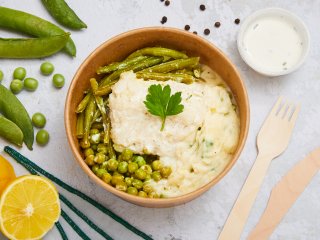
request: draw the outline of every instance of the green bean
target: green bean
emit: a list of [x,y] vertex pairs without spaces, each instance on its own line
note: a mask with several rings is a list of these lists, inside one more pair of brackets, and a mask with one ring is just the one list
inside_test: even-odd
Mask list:
[[189,57],[185,54],[181,52],[171,49],[160,47],[148,47],[146,48],[140,49],[131,54],[127,59],[131,59],[135,57],[144,55],[155,56],[164,56],[176,59],[182,59],[187,58]]
[[170,72],[170,73],[183,74],[187,74],[193,76],[195,76],[194,73],[195,72],[190,69],[180,69],[182,70],[178,70]]
[[[32,36],[39,37],[46,37],[65,34],[64,30],[53,24],[45,20],[38,17],[25,12],[3,7],[0,7],[0,27],[6,28],[20,32],[28,34]],[[64,49],[69,55],[74,56],[76,55],[76,48],[71,38],[69,37]]]
[[126,68],[133,65],[138,63],[139,62],[148,58],[147,56],[138,56],[131,59],[127,59],[121,62],[118,62],[112,63],[106,66],[99,67],[97,71],[95,72],[98,74],[105,74],[113,72],[117,70],[125,69]]
[[130,66],[127,68],[119,70],[116,71],[111,74],[100,83],[99,88],[111,83],[118,79],[121,74],[121,73],[129,71],[137,72],[150,67],[158,64],[162,62],[163,61],[163,57],[150,57],[138,63],[137,64]]
[[140,72],[136,73],[137,78],[144,78],[142,79],[147,80],[152,79],[150,80],[165,81],[172,80],[178,82],[187,83],[185,84],[190,84],[196,81],[196,78],[190,75],[186,74],[165,73],[150,72]]
[[78,113],[76,128],[76,135],[78,139],[79,139],[83,138],[84,130],[84,114],[83,112],[79,114]]
[[81,101],[78,105],[76,109],[76,113],[80,113],[84,111],[91,98],[92,93],[90,92],[89,91],[86,95]]
[[109,141],[108,148],[109,158],[114,158],[115,160],[116,156],[114,149],[112,145],[112,141]]
[[101,117],[101,113],[99,109],[94,113],[94,115],[92,120],[92,124],[97,123],[98,123],[97,119]]
[[[104,128],[103,127],[102,123],[94,122],[92,124],[92,128],[95,128],[100,130]],[[100,111],[99,112],[100,114]]]
[[[106,144],[108,144],[110,140],[110,131],[111,125],[110,120],[106,112],[106,110],[104,106],[103,99],[102,97],[94,95],[99,111],[100,110],[102,118],[104,130],[104,141],[102,141]],[[91,86],[94,94],[97,89],[98,89],[98,84],[95,78],[91,78],[90,81]]]
[[103,86],[97,89],[95,93],[94,92],[95,96],[104,96],[110,94],[112,91],[112,86],[113,86],[115,82],[114,81],[112,85],[110,84]]
[[84,115],[84,127],[83,142],[84,146],[90,146],[89,137],[89,133],[92,121],[93,116],[95,111],[96,111],[96,103],[93,97],[92,98],[91,96],[88,104],[85,110]]
[[87,28],[87,26],[75,13],[68,5],[64,0],[42,0],[43,5],[44,5],[52,17],[58,22],[62,25],[69,28],[79,30],[83,28]]
[[23,140],[23,134],[20,128],[13,122],[0,115],[0,136],[12,143],[20,147],[22,146]]
[[199,57],[193,57],[191,58],[183,59],[179,59],[163,63],[143,70],[143,72],[151,72],[166,73],[177,70],[193,67],[197,66],[199,63]]
[[0,38],[0,58],[39,58],[49,56],[61,50],[66,44],[69,38],[69,32],[64,34],[41,38],[28,39],[16,38],[7,38],[9,39]]
[[30,150],[32,150],[32,146],[34,141],[34,131],[33,127],[32,122],[26,110],[22,104],[14,94],[10,91],[0,84],[0,112],[8,119],[13,122],[20,128],[23,133],[25,143]]

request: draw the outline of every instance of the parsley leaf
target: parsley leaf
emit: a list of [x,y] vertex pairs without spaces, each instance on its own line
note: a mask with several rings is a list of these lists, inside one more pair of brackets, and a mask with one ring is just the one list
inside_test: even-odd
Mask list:
[[146,97],[146,101],[144,101],[144,103],[149,112],[153,115],[158,116],[160,117],[162,121],[162,125],[160,130],[163,131],[167,115],[168,116],[176,115],[184,111],[184,107],[181,103],[182,99],[181,96],[181,92],[176,92],[175,94],[171,95],[171,88],[168,84],[162,88],[160,84],[155,85],[155,83],[148,88],[148,94]]

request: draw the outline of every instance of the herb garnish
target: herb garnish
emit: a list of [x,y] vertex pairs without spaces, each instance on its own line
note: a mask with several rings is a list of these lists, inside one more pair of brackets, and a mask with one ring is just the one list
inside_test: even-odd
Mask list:
[[176,92],[175,94],[171,95],[171,88],[168,84],[162,88],[160,84],[155,85],[155,83],[148,88],[148,94],[146,97],[146,101],[144,101],[144,103],[149,112],[153,115],[158,116],[160,117],[162,121],[162,125],[160,130],[161,132],[164,128],[166,117],[169,116],[176,115],[184,111],[184,107],[181,103],[182,99],[181,96],[181,92]]

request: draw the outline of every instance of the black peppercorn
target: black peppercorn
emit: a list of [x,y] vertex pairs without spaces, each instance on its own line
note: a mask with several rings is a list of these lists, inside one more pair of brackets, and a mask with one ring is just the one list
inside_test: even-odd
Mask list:
[[169,6],[170,5],[170,1],[168,0],[166,0],[165,3],[166,6]]
[[204,4],[201,4],[199,8],[200,8],[201,11],[205,11],[206,8]]
[[234,20],[235,24],[239,24],[240,23],[240,19],[238,18]]
[[204,32],[205,35],[209,35],[210,33],[210,31],[207,27],[204,31]]
[[197,32],[195,31],[193,31],[193,34],[197,35]]
[[185,25],[184,29],[187,31],[191,30],[190,29],[190,25]]
[[167,22],[167,17],[165,16],[163,16],[161,22],[163,24]]
[[217,28],[219,28],[221,25],[221,23],[219,22],[215,22],[214,26]]

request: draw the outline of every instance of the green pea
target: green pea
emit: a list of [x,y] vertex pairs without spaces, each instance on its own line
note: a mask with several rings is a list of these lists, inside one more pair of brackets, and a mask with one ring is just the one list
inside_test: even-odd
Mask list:
[[143,182],[142,181],[137,179],[133,179],[132,183],[132,187],[133,186],[138,189],[141,189],[143,186]]
[[153,161],[151,165],[153,170],[156,171],[160,170],[161,166],[161,162],[158,160],[154,160],[156,161]]
[[124,181],[124,179],[123,175],[117,175],[115,176],[116,175],[112,176],[112,177],[111,181],[112,185],[116,186],[115,185],[119,184],[119,183]]
[[149,181],[151,178],[151,174],[147,174],[146,179],[145,177],[144,181]]
[[103,175],[107,173],[108,173],[105,169],[101,169],[101,168],[97,170],[96,175],[100,178],[102,178]]
[[138,192],[137,188],[133,187],[128,187],[127,189],[127,193],[133,195],[137,195],[138,193]]
[[123,161],[121,162],[120,162],[117,169],[119,173],[126,173],[128,169],[128,163]]
[[144,165],[139,168],[143,170],[149,175],[152,173],[152,169],[150,165]]
[[148,184],[144,184],[143,187],[143,191],[147,193],[152,193],[150,192],[154,191],[152,187]]
[[111,182],[112,178],[111,174],[109,173],[105,173],[102,175],[102,179],[105,183],[109,184]]
[[23,87],[23,82],[21,80],[15,79],[10,83],[10,89],[12,93],[17,94],[22,91]]
[[138,196],[141,197],[146,198],[148,196],[147,193],[146,193],[143,191],[139,191]]
[[106,159],[106,158],[105,154],[101,153],[97,153],[94,159],[94,163],[95,162],[99,164],[102,164]]
[[[80,146],[82,149],[86,149],[90,147],[90,142],[84,141],[83,138],[80,142]],[[92,149],[94,149],[93,146]]]
[[13,73],[13,78],[16,79],[23,80],[25,78],[26,74],[26,69],[22,67],[19,67],[15,69]]
[[46,123],[46,119],[44,115],[42,113],[38,112],[34,114],[33,113],[32,119],[33,125],[39,128],[43,128],[44,127]]
[[[97,145],[96,144],[92,144],[88,143],[90,144],[92,149],[95,151],[97,151]],[[89,147],[90,147],[90,146],[89,145]]]
[[62,88],[64,86],[65,80],[64,76],[61,74],[55,74],[53,77],[52,82],[53,80],[53,85],[57,88]]
[[146,178],[147,174],[144,170],[140,168],[141,169],[136,170],[135,173],[136,178],[138,178],[140,180],[144,180]]
[[4,75],[2,71],[0,69],[0,83],[3,79]]
[[154,171],[151,175],[152,179],[157,182],[160,180],[161,180],[161,175],[159,171]]
[[100,168],[106,169],[107,171],[108,167],[107,169],[108,165],[108,162],[107,161],[103,161],[105,162],[101,163]]
[[99,168],[99,165],[97,164],[92,166],[92,170],[96,175]]
[[40,69],[40,70],[43,75],[50,75],[54,70],[54,65],[52,63],[48,62],[45,62],[41,64]]
[[138,164],[135,162],[130,162],[128,165],[128,172],[130,173],[134,173],[138,168]]
[[172,172],[172,171],[171,167],[163,167],[160,171],[162,177],[164,178],[168,178]]
[[148,197],[151,198],[159,198],[159,196],[156,192],[152,192],[148,194]]
[[95,134],[91,135],[90,136],[90,143],[93,144],[99,144],[100,142],[101,137],[100,133]]
[[132,150],[128,149],[124,149],[121,155],[122,155],[122,159],[125,161],[127,161],[131,160],[131,159],[133,155],[133,154]]
[[115,186],[115,188],[121,191],[125,191],[124,192],[127,190],[127,186],[125,182],[122,181],[122,182],[117,183]]
[[114,159],[109,159],[108,162],[108,170],[111,171],[116,171],[118,167],[118,161]]
[[145,159],[141,156],[136,156],[134,160],[134,162],[136,162],[139,166],[140,167],[146,164],[146,163]]
[[49,139],[49,134],[46,130],[42,129],[43,130],[39,130],[36,135],[36,140],[39,145],[46,145],[48,143]]
[[108,152],[108,147],[106,145],[102,144],[98,144],[97,147],[97,151],[105,154]]
[[38,85],[38,81],[36,79],[32,78],[26,78],[24,81],[24,88],[29,91],[35,91],[37,89]]
[[125,184],[126,182],[127,186],[131,186],[132,184],[133,178],[131,177],[126,177],[125,180]]
[[89,166],[93,166],[95,164],[94,159],[94,155],[90,155],[86,157],[84,161],[85,161],[85,163]]
[[92,148],[88,148],[84,150],[84,154],[86,157],[90,155],[94,155],[94,152]]

